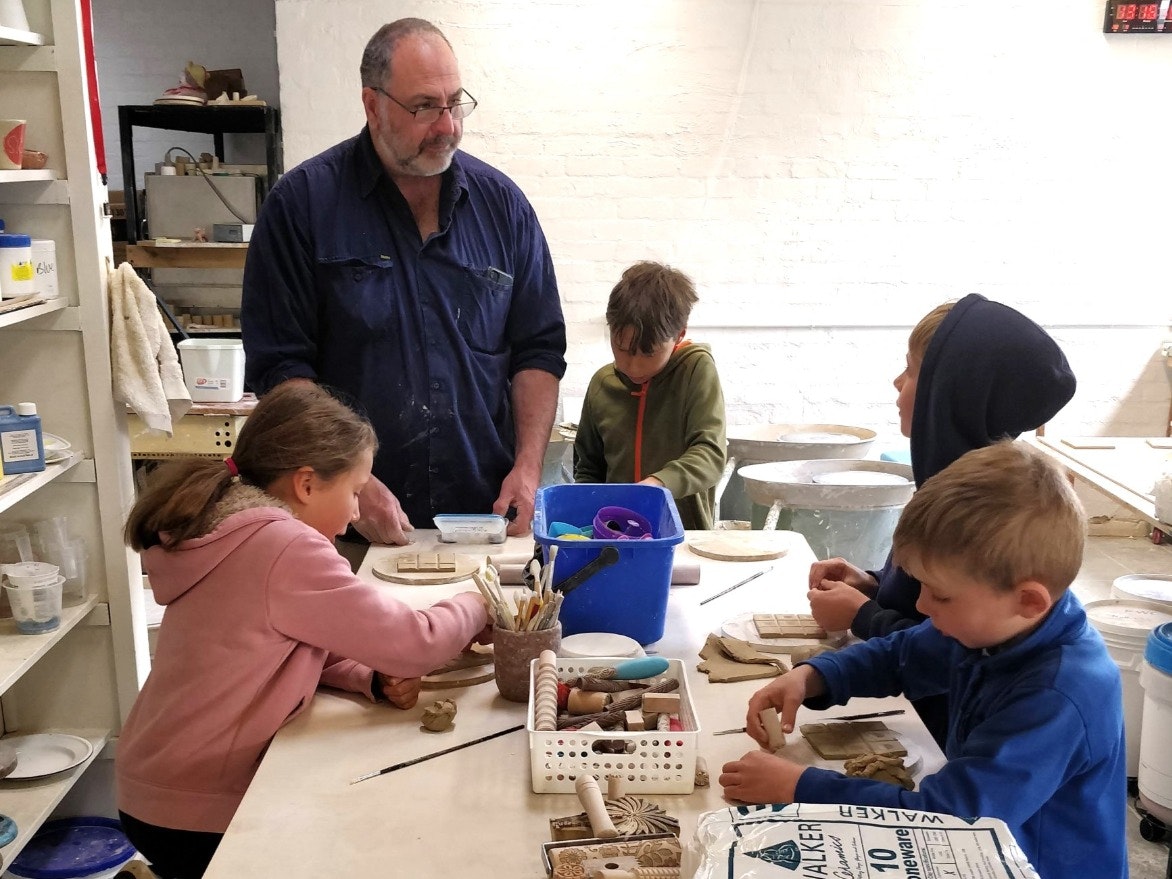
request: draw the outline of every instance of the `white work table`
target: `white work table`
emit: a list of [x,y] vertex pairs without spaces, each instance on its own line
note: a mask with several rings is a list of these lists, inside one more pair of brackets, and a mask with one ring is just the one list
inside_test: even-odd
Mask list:
[[[528,733],[523,730],[356,784],[350,783],[360,775],[526,722],[526,705],[502,700],[492,682],[461,689],[424,691],[416,708],[406,712],[333,690],[320,690],[310,707],[278,733],[206,873],[206,879],[236,879],[241,876],[320,877],[413,877],[474,875],[523,879],[545,876],[539,846],[550,839],[549,819],[583,811],[575,795],[531,793]],[[757,746],[745,735],[712,736],[714,731],[744,726],[747,700],[766,680],[714,685],[694,669],[707,635],[741,612],[808,612],[805,583],[814,555],[798,535],[786,557],[766,562],[723,562],[701,559],[701,583],[671,588],[665,636],[648,651],[683,660],[700,725],[699,748],[711,775],[711,785],[687,795],[639,794],[681,820],[681,843],[691,839],[699,813],[727,806],[717,781],[722,764]],[[821,714],[803,709],[798,721],[901,707],[907,713],[883,719],[923,759],[914,774],[919,778],[940,768],[944,758],[906,699],[857,699]],[[424,607],[448,595],[475,588],[468,582],[445,586],[384,586],[413,607]],[[424,707],[439,698],[454,698],[459,709],[452,729],[442,734],[423,731],[418,720]],[[358,573],[373,580],[372,562],[404,548],[371,547]],[[485,549],[485,554],[530,552],[534,542],[528,537]],[[702,606],[698,603],[768,565],[772,571]],[[434,532],[420,531],[411,552],[436,548]],[[675,551],[694,560],[685,541]]]
[[1156,528],[1172,535],[1172,522],[1162,522],[1156,515],[1153,485],[1172,460],[1172,439],[1165,437],[1064,437],[1035,436],[1026,440],[1078,477],[1135,513]]

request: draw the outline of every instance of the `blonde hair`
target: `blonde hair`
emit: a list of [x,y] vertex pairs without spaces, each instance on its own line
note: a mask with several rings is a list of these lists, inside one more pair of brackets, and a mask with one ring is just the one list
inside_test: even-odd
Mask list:
[[1037,450],[1024,443],[1007,440],[969,452],[926,481],[904,509],[893,537],[893,560],[903,568],[910,559],[921,567],[939,564],[962,567],[967,575],[1000,590],[1009,590],[1028,579],[1042,583],[1056,598],[1071,584],[1081,567],[1086,529],[1085,512],[1064,473]]
[[[230,458],[241,482],[267,490],[279,476],[308,465],[327,482],[354,466],[360,452],[377,449],[377,439],[369,422],[320,386],[307,381],[291,381],[280,385],[262,398],[244,424]],[[159,544],[170,549],[186,539],[209,533],[215,514],[215,506],[231,485],[234,474],[225,461],[202,458],[178,460],[160,467],[131,510],[123,536],[128,545],[139,551]]]
[[950,312],[956,303],[956,301],[944,303],[935,307],[918,322],[909,335],[908,344],[908,354],[918,363],[922,363],[929,344],[945,318]]

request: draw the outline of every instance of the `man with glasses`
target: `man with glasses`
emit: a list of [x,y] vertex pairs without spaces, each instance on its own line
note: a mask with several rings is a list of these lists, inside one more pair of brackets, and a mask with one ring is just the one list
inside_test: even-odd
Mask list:
[[383,26],[368,42],[360,67],[366,126],[360,134],[327,150],[284,175],[265,201],[251,240],[244,278],[242,318],[248,385],[259,394],[286,380],[315,380],[336,389],[366,410],[381,440],[371,481],[360,496],[359,531],[374,542],[403,544],[413,524],[428,528],[435,513],[516,513],[509,533],[527,532],[565,365],[565,330],[551,257],[536,215],[520,189],[500,171],[458,149],[465,120],[478,101],[464,89],[453,50],[444,35],[430,22],[407,18]]

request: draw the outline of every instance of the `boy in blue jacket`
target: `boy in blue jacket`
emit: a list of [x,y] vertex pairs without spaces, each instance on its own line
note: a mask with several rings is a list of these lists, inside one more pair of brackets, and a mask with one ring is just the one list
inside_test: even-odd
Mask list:
[[[910,438],[913,477],[918,487],[967,452],[1039,427],[1060,411],[1075,393],[1076,380],[1062,351],[1045,330],[1014,309],[972,293],[957,302],[940,305],[921,319],[909,336],[906,368],[895,380],[902,433]],[[920,583],[889,557],[882,571],[866,573],[840,557],[814,563],[809,574],[811,613],[826,631],[849,630],[864,641],[919,624],[925,616],[916,609]],[[944,748],[948,714],[946,698],[915,700],[915,708],[939,745]]]
[[967,817],[996,817],[1006,822],[1042,879],[1126,878],[1126,767],[1120,673],[1076,597],[1067,590],[1081,564],[1085,526],[1081,507],[1064,475],[1039,452],[1022,443],[1006,441],[968,453],[925,483],[904,510],[893,538],[894,561],[921,583],[917,607],[930,621],[814,658],[759,690],[748,703],[747,730],[762,745],[769,741],[757,713],[772,706],[780,712],[783,730],[792,731],[799,704],[818,710],[861,696],[949,694],[951,706],[945,752],[949,762],[938,772],[921,780],[917,791],[795,763],[762,750],[725,765],[720,780],[727,798],[750,803],[796,802],[850,804],[908,808]]

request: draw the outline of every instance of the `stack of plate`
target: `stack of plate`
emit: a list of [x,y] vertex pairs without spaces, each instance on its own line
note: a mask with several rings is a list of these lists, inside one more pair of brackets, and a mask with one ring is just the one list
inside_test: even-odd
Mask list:
[[43,433],[42,438],[46,464],[60,463],[70,458],[72,454],[70,442],[59,436],[49,433]]

